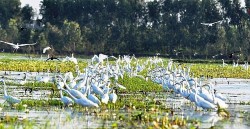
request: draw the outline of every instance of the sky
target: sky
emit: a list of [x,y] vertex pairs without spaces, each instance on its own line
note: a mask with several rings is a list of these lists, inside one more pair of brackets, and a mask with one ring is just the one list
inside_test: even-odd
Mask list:
[[245,4],[245,0],[239,0],[239,1],[241,5],[241,7],[245,7],[246,5]]
[[20,0],[21,4],[21,7],[25,6],[26,4],[30,4],[28,5],[32,6],[32,8],[38,12],[39,12],[40,6],[39,7],[40,1],[43,1],[41,0]]
[[43,17],[40,15],[39,16],[40,2],[43,0],[20,0],[21,4],[21,7],[23,7],[28,4],[30,6],[34,9],[35,15],[36,16],[40,19]]

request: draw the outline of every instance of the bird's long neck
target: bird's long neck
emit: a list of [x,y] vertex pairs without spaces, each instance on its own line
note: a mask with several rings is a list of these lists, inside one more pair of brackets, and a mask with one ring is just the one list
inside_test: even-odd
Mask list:
[[109,94],[110,90],[109,85],[110,87],[110,82],[107,82],[106,85],[107,90],[106,94]]
[[3,85],[4,89],[4,96],[7,96],[6,86],[5,82],[3,82],[4,86]]
[[88,96],[90,93],[90,84],[89,83],[91,78],[89,78],[86,83],[86,92]]
[[195,97],[195,102],[199,102],[197,100],[197,94],[195,90],[194,99]]
[[60,75],[56,76],[58,77],[62,80],[64,84],[68,91],[69,90],[71,89],[66,82],[66,80]]
[[62,98],[63,97],[62,90],[61,88],[60,90],[60,97]]
[[71,97],[71,99],[72,97],[74,101],[77,101],[77,97],[76,99],[68,90],[62,89],[64,91],[68,93]]
[[88,76],[88,71],[86,71],[84,80],[84,84],[88,84],[87,83],[89,77]]
[[69,90],[71,89],[66,82],[64,82],[66,89]]
[[27,74],[25,74],[24,79],[25,82],[27,78]]

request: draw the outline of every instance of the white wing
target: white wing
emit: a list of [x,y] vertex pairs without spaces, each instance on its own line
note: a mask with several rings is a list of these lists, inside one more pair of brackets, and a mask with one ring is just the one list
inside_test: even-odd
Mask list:
[[44,54],[47,50],[52,49],[50,47],[45,47],[43,50],[43,52]]
[[107,58],[108,58],[108,56],[103,54],[99,54],[99,60],[102,61]]
[[34,43],[32,44],[20,44],[17,46],[21,46],[34,45],[38,43]]
[[221,21],[217,21],[212,23],[200,23],[203,25],[212,26],[217,23],[220,24],[224,21],[223,20],[219,20]]
[[96,61],[99,62],[99,57],[96,55],[94,55],[91,60],[93,61],[91,61],[92,63]]
[[114,56],[110,56],[110,58],[113,58],[117,60],[118,59]]
[[211,26],[215,23],[200,23],[203,25]]
[[224,21],[224,20],[220,20],[215,22],[214,23],[222,24]]
[[200,23],[203,25],[208,25],[208,23]]
[[117,83],[116,85],[120,88],[122,89],[126,89],[126,87],[122,85]]
[[3,41],[0,41],[1,42],[5,43],[9,45],[13,45],[11,46],[17,45],[15,44]]

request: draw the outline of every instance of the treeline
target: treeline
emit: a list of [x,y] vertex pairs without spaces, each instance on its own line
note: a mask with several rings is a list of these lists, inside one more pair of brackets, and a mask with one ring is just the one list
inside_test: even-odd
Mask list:
[[[22,48],[21,52],[40,52],[45,47],[50,45],[59,53],[63,53],[96,54],[100,53],[111,54],[151,54],[160,53],[163,55],[177,55],[183,57],[192,57],[199,55],[210,58],[217,55],[227,55],[232,54],[238,58],[246,59],[250,51],[250,17],[248,8],[241,7],[239,0],[162,0],[147,2],[140,0],[43,0],[41,3],[41,19],[37,18],[32,8],[28,6],[21,8],[19,0],[0,0],[0,40],[11,42],[28,43],[38,42],[39,45]],[[1,44],[1,48],[8,50],[9,46]],[[210,25],[200,23],[215,23]],[[246,6],[250,3],[246,0]]]

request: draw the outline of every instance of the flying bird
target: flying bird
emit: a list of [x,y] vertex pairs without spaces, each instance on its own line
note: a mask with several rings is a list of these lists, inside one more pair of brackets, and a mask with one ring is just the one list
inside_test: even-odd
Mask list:
[[10,45],[14,48],[14,51],[18,51],[16,50],[23,46],[34,45],[38,43],[28,44],[20,44],[18,43],[16,44],[3,41],[0,41],[0,42]]
[[202,25],[211,26],[212,26],[217,23],[221,24],[223,21],[224,20],[219,20],[221,21],[218,21],[210,23],[201,23]]
[[48,46],[49,47],[45,47],[43,50],[43,54],[44,53],[48,50],[52,48]]

